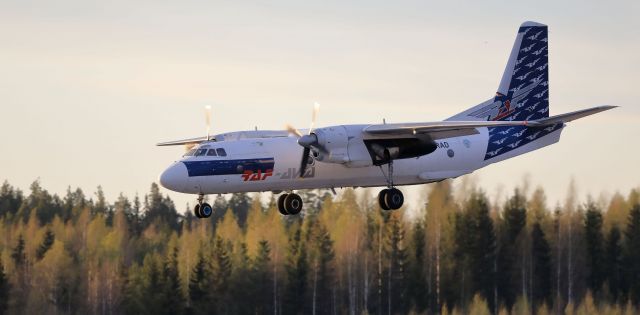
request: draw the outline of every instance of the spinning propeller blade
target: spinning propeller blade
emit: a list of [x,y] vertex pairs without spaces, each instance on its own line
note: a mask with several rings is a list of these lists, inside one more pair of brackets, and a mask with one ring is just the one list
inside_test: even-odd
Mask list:
[[205,107],[206,128],[206,139],[209,140],[210,140],[210,133],[211,115],[211,107],[212,106],[208,105],[206,106]]
[[320,105],[318,102],[315,102],[311,120],[310,127],[307,134],[303,135],[298,129],[289,124],[286,125],[286,130],[290,133],[294,135],[298,138],[298,144],[303,147],[303,154],[301,158],[300,170],[299,177],[303,178],[307,167],[311,151],[311,147],[315,144],[318,149],[323,149],[317,146],[317,136],[312,133],[319,113]]

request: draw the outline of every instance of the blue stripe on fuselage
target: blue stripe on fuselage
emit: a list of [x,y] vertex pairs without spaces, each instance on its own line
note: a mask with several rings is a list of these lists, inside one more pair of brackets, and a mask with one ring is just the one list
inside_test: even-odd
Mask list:
[[192,161],[182,161],[187,168],[189,177],[202,176],[225,175],[242,174],[248,170],[255,172],[259,171],[264,172],[273,170],[275,163],[274,158],[263,158],[259,159],[248,159],[226,160],[214,160]]

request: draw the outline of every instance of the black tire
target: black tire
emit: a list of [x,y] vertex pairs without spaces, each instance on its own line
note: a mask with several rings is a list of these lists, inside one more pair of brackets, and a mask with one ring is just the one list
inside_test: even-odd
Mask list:
[[279,212],[283,215],[289,215],[285,208],[285,200],[288,195],[289,194],[283,194],[278,197],[277,204]]
[[302,199],[299,195],[295,194],[291,193],[293,194],[288,194],[284,201],[285,209],[287,213],[291,215],[295,215],[300,213],[303,207],[303,203]]
[[203,203],[200,207],[200,213],[203,219],[204,218],[208,218],[212,215],[213,211],[212,206],[207,203]]
[[194,215],[198,218],[200,219],[203,218],[201,213],[200,210],[201,205],[200,204],[196,204],[194,208]]
[[395,188],[392,188],[387,192],[385,198],[385,202],[389,209],[394,210],[396,210],[403,206],[404,198],[403,193],[399,190]]
[[388,194],[389,189],[384,189],[379,192],[378,199],[380,207],[384,210],[390,210],[390,209],[387,205],[385,200],[386,198],[387,192]]

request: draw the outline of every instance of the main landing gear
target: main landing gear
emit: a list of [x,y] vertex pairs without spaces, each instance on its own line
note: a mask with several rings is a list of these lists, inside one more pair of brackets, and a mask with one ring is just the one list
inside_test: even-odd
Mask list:
[[295,215],[301,212],[303,207],[303,203],[302,198],[298,195],[294,193],[286,193],[279,196],[277,202],[279,212],[283,215]]
[[197,218],[208,218],[212,215],[213,211],[212,206],[207,203],[203,202],[204,200],[204,194],[199,194],[198,199],[198,203],[194,208],[194,213]]
[[380,167],[381,171],[385,177],[387,184],[388,189],[384,189],[378,194],[378,199],[380,207],[384,210],[396,210],[402,207],[404,201],[404,197],[402,192],[394,187],[393,180],[393,159],[388,164],[388,175],[385,175],[381,165]]

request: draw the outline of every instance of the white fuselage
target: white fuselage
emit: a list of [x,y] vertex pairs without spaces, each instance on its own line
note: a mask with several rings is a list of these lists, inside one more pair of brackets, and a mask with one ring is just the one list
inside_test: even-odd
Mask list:
[[[240,192],[287,191],[302,189],[387,186],[388,167],[350,163],[322,162],[311,159],[304,178],[299,178],[299,171],[303,149],[297,142],[297,138],[292,136],[249,138],[228,141],[206,142],[199,145],[210,149],[222,148],[227,152],[227,156],[188,156],[172,164],[160,177],[162,186],[175,191],[194,194],[219,194]],[[485,160],[489,138],[487,128],[478,128],[479,134],[436,140],[438,147],[434,152],[420,157],[395,160],[393,164],[393,185],[410,185],[428,183],[456,177],[466,174],[490,164],[557,142],[562,128],[510,152],[491,159]],[[362,137],[350,137],[347,151],[363,160],[365,155]],[[215,168],[228,167],[228,163],[241,163],[233,166],[238,170],[227,171],[223,174],[215,174]],[[253,171],[245,169],[253,167],[251,163],[262,163],[268,161],[267,167]],[[349,130],[362,130],[360,125],[332,126]],[[198,165],[200,173],[193,176],[193,169],[187,170],[187,165]],[[248,166],[241,166],[246,162]]]

